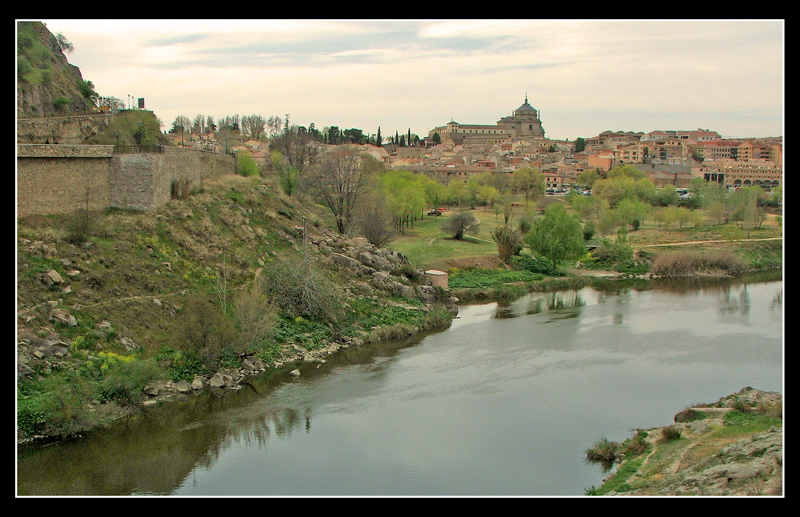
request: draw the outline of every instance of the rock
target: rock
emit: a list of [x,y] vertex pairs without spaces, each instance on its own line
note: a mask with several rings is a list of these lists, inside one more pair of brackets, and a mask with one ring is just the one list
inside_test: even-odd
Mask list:
[[436,302],[436,292],[435,288],[429,285],[421,285],[417,287],[418,298],[423,302],[427,304],[432,304]]
[[300,372],[299,369],[295,369],[290,372],[290,374],[294,377],[298,377],[300,376]]
[[192,385],[185,381],[178,381],[175,385],[175,389],[180,393],[187,393],[191,391],[192,389]]
[[45,272],[45,277],[46,281],[50,284],[59,284],[63,283],[63,279],[59,273],[52,269]]
[[215,374],[209,381],[209,385],[216,388],[229,387],[234,386],[236,382],[234,376],[228,372],[224,371],[220,371]]
[[141,347],[137,344],[129,337],[124,336],[120,338],[120,343],[128,352],[139,350]]
[[68,313],[64,309],[54,308],[51,314],[51,320],[65,325],[72,326],[76,326],[77,322],[76,318]]

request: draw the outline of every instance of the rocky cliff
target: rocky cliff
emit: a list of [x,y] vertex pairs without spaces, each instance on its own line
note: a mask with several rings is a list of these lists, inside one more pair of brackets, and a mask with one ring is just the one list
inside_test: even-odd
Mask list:
[[87,100],[86,82],[77,67],[69,63],[56,37],[40,22],[19,21],[17,27],[17,116],[21,118],[59,116],[85,114],[95,110],[93,104]]

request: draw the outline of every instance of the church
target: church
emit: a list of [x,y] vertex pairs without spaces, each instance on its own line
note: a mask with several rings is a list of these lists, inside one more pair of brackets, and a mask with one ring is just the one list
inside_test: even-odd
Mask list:
[[446,126],[441,126],[429,131],[429,137],[433,138],[434,134],[438,134],[441,141],[458,145],[468,143],[479,143],[493,144],[522,139],[545,139],[545,132],[537,110],[530,105],[526,94],[524,103],[515,110],[511,116],[501,118],[495,125],[476,125],[460,124],[454,121],[449,122]]

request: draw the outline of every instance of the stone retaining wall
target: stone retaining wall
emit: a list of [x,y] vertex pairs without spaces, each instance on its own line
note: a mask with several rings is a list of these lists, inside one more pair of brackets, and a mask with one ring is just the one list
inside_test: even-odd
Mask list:
[[235,157],[207,151],[166,147],[162,153],[113,154],[113,146],[88,145],[17,144],[17,216],[22,217],[34,214],[71,213],[78,209],[103,210],[113,207],[146,210],[162,205],[171,199],[173,183],[179,182],[196,187],[205,179],[235,173]]

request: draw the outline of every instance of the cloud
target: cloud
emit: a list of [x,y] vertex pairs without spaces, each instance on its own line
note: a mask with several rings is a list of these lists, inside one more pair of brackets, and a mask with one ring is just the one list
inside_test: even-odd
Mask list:
[[531,104],[540,110],[548,137],[563,138],[590,137],[605,129],[635,131],[705,127],[733,136],[766,136],[782,133],[784,49],[782,21],[626,20],[263,20],[45,20],[51,32],[61,32],[76,46],[69,58],[102,95],[123,97],[131,92],[147,99],[147,105],[168,125],[179,114],[190,116],[199,113],[220,117],[235,113],[290,114],[296,123],[360,128],[366,132],[411,131],[422,135],[453,118],[463,123],[492,124],[513,111],[528,93]]

